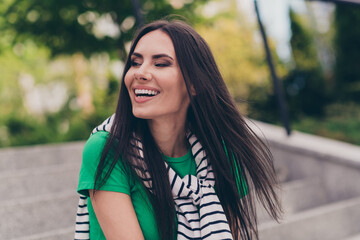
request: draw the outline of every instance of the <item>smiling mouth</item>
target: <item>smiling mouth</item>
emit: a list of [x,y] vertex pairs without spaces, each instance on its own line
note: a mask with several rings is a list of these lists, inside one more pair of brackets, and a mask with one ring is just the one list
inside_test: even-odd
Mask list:
[[161,92],[153,90],[141,89],[135,89],[134,92],[136,97],[153,97],[159,94]]

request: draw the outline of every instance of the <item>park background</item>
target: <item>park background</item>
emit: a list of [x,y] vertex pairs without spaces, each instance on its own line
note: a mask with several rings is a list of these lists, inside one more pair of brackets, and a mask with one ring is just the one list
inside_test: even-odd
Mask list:
[[[87,139],[92,129],[114,112],[125,58],[133,35],[138,25],[131,0],[116,0],[100,1],[88,0],[76,1],[2,0],[0,4],[0,147],[63,142]],[[294,0],[257,0],[267,34],[273,61],[282,86],[292,129],[360,145],[360,35],[360,6],[351,4]],[[188,20],[210,45],[228,87],[243,114],[251,118],[272,124],[281,125],[271,78],[252,0],[140,0],[140,8],[145,23],[172,14],[182,15]]]
[[[280,186],[279,192],[284,212],[280,224],[271,220],[268,214],[258,205],[256,209],[260,240],[360,240],[360,120],[360,27],[360,0],[331,0],[315,1],[293,0],[103,0],[56,1],[52,0],[0,0],[0,217],[0,239],[19,240],[54,240],[73,239],[79,197],[76,191],[84,144],[93,128],[114,112],[125,57],[137,26],[170,14],[182,14],[209,43],[229,89],[242,113],[255,120],[248,121],[252,130],[267,142],[274,157],[274,166]],[[292,132],[289,136],[282,126],[285,114],[280,114],[274,89],[274,74],[270,74],[268,58],[270,52],[277,77],[283,90]],[[258,6],[260,19],[265,28],[269,51],[265,51],[263,34],[260,30],[254,3]]]

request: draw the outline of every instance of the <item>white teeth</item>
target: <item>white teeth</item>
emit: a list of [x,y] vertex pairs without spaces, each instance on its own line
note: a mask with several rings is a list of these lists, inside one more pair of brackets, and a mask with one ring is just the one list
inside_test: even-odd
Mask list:
[[134,91],[136,95],[141,94],[152,95],[156,95],[160,92],[157,91],[145,89],[135,89],[135,91]]

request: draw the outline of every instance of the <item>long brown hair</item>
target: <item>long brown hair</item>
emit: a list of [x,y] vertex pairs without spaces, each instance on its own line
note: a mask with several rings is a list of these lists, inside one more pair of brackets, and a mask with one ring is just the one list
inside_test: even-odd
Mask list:
[[[281,210],[275,190],[277,185],[272,156],[269,150],[262,140],[251,130],[237,108],[227,89],[210,49],[204,39],[191,27],[182,21],[176,20],[160,20],[149,24],[140,29],[134,39],[125,65],[114,123],[105,146],[98,166],[96,175],[95,188],[99,189],[106,181],[114,166],[119,159],[131,169],[132,176],[137,177],[129,160],[136,150],[130,146],[130,141],[133,131],[142,138],[145,161],[153,183],[152,192],[147,191],[154,209],[159,233],[162,239],[173,239],[175,231],[175,210],[169,182],[163,180],[168,178],[161,152],[151,134],[145,120],[136,118],[133,114],[129,94],[124,83],[124,77],[131,66],[130,58],[139,40],[146,34],[155,30],[160,30],[167,34],[172,40],[177,58],[190,98],[190,104],[187,117],[187,125],[200,141],[213,167],[216,183],[216,190],[228,220],[234,239],[258,239],[258,235],[254,196],[256,196],[274,219],[278,220]],[[191,94],[191,87],[195,91],[195,95]],[[237,178],[237,172],[240,172],[241,178]],[[110,158],[109,152],[114,151]]]

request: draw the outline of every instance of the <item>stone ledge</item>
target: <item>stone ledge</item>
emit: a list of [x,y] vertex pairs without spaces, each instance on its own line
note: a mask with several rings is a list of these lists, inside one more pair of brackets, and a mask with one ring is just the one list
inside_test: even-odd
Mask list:
[[75,232],[75,228],[74,226],[72,227],[65,228],[61,229],[58,229],[46,232],[33,235],[29,236],[22,237],[14,239],[12,240],[47,240],[52,239],[50,240],[61,239],[72,239],[69,237],[73,237]]
[[28,146],[17,147],[0,149],[0,173],[11,171],[18,171],[16,170],[54,165],[71,164],[80,164],[82,157],[82,150],[86,141],[81,141],[79,142],[73,142]]
[[360,168],[360,147],[355,145],[322,137],[299,132],[293,130],[291,135],[287,137],[285,130],[281,127],[253,120],[248,120],[247,122],[254,132],[267,141],[270,145],[280,149],[283,149],[304,155],[309,155],[321,160],[330,161],[345,165],[352,167]]

